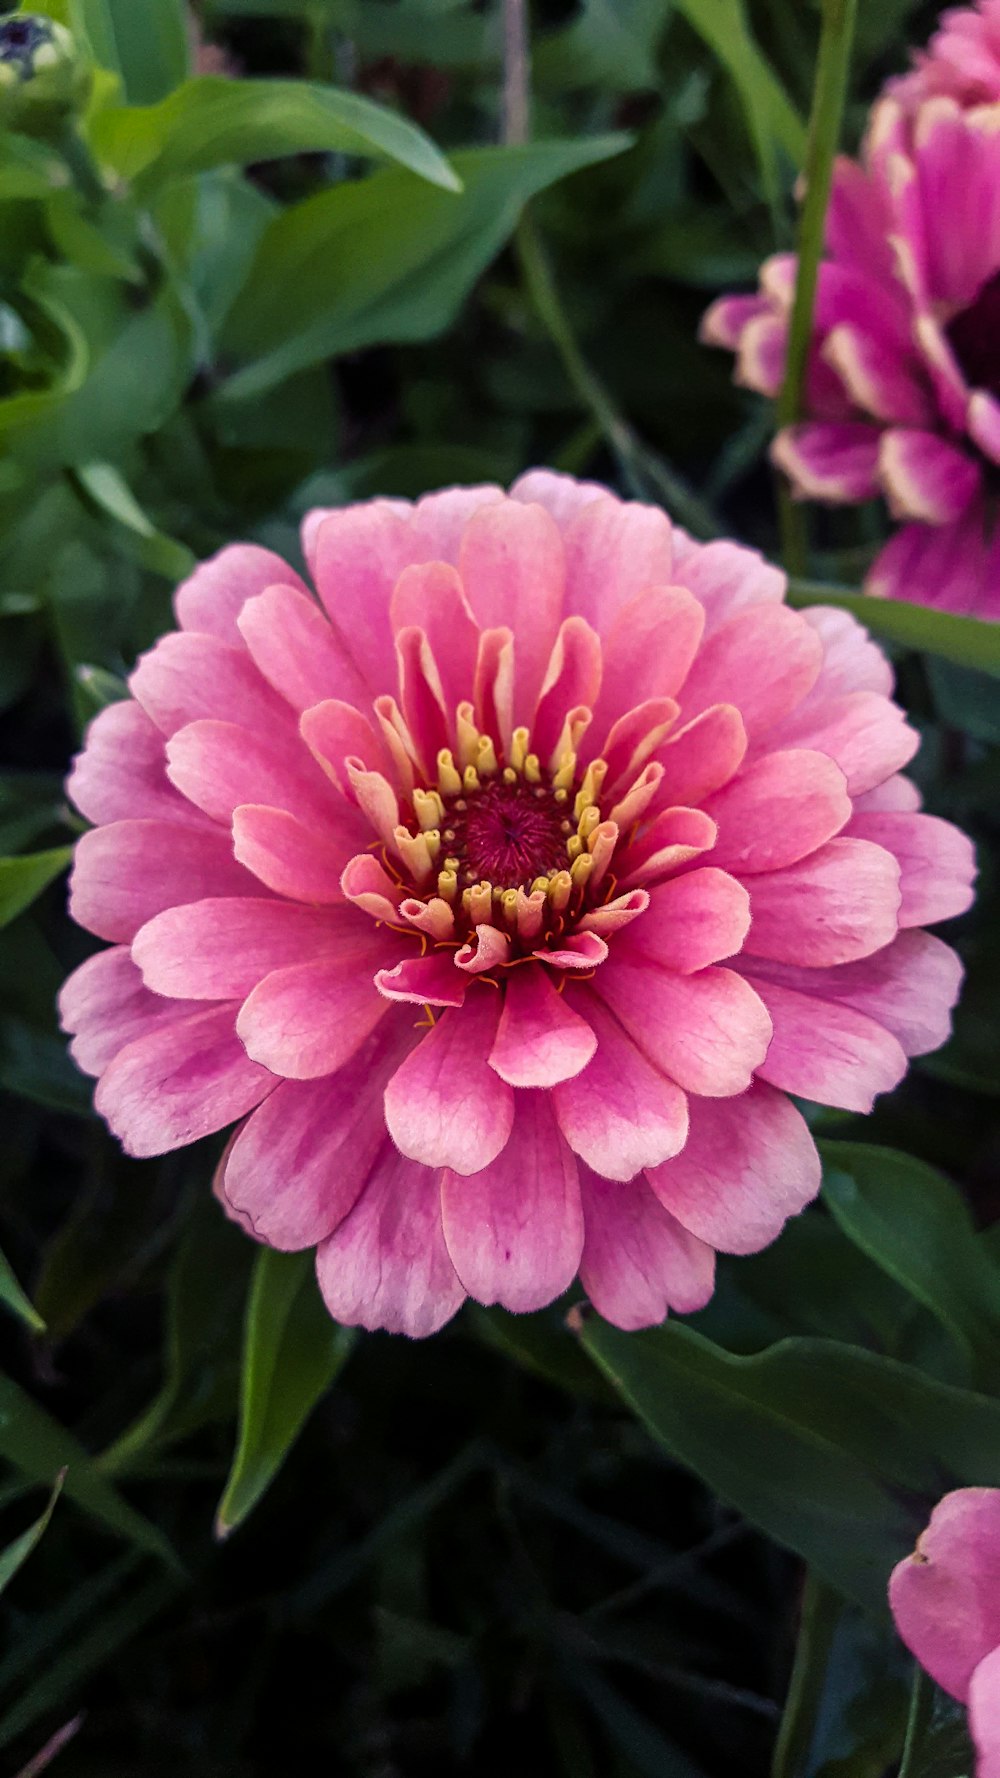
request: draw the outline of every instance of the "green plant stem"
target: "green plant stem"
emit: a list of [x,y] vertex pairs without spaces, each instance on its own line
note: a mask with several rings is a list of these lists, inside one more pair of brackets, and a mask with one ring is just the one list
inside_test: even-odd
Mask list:
[[915,1666],[906,1731],[898,1778],[912,1778],[915,1771],[919,1748],[933,1711],[933,1686],[929,1677],[919,1665]]
[[87,144],[77,130],[71,125],[67,125],[57,144],[59,151],[67,165],[80,194],[92,205],[102,204],[108,196],[108,190]]
[[[814,306],[834,162],[839,142],[848,85],[851,52],[858,0],[825,0],[804,172],[806,190],[800,215],[797,241],[798,267],[790,324],[784,381],[778,397],[776,415],[779,428],[792,424],[800,417],[812,331]],[[807,529],[801,512],[786,497],[781,504],[784,553],[787,571],[801,575],[805,572],[808,546]]]
[[803,1592],[800,1621],[791,1678],[772,1760],[771,1778],[799,1778],[811,1743],[826,1676],[827,1664],[842,1603],[835,1593],[810,1570],[807,1574]]
[[548,257],[532,217],[526,211],[517,229],[515,243],[525,285],[533,306],[559,354],[569,380],[585,409],[589,411],[617,460],[631,492],[640,499],[655,494],[673,516],[699,539],[718,537],[720,528],[712,512],[678,475],[644,446],[618,409],[580,351],[561,300]]
[[503,55],[504,75],[502,99],[502,140],[507,145],[525,144],[530,138],[530,48],[526,0],[503,0],[504,51]]

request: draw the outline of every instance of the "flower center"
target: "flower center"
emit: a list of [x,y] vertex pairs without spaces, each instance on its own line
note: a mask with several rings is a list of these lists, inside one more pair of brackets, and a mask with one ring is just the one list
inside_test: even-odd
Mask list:
[[35,50],[51,41],[51,34],[47,24],[31,18],[21,17],[0,25],[0,61],[21,63],[22,76],[28,72],[32,55]]
[[396,828],[397,849],[420,895],[451,905],[458,939],[482,923],[499,924],[525,939],[565,928],[606,874],[618,829],[603,820],[598,800],[607,768],[603,760],[592,761],[578,778],[575,741],[578,735],[570,717],[546,770],[531,749],[528,729],[515,729],[508,757],[499,753],[492,738],[475,730],[469,705],[461,707],[457,756],[448,748],[438,753],[436,788],[416,788],[413,793],[414,828]]
[[982,286],[972,304],[954,316],[946,329],[947,337],[967,381],[973,387],[1000,396],[1000,270]]

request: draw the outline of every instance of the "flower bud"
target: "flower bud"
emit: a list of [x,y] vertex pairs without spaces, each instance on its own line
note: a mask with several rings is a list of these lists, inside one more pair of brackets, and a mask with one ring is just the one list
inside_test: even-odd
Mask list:
[[78,114],[86,104],[91,84],[91,70],[70,32],[60,24],[42,16],[20,13],[0,23],[0,126],[42,136],[57,134],[74,114]]

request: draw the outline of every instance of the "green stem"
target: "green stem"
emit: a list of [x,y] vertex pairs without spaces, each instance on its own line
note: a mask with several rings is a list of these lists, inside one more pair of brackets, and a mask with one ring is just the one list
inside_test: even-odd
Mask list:
[[792,1672],[771,1766],[771,1778],[797,1778],[803,1769],[813,1736],[833,1639],[841,1609],[841,1600],[809,1570],[804,1586],[800,1621]]
[[[794,423],[800,417],[811,338],[818,274],[835,157],[838,149],[847,90],[858,0],[825,0],[804,172],[806,191],[800,215],[797,241],[798,269],[790,325],[784,381],[777,402],[777,423],[780,428]],[[804,573],[807,550],[806,528],[787,500],[782,511],[786,565],[790,573]]]
[[921,1742],[932,1715],[934,1699],[933,1685],[929,1677],[920,1666],[915,1665],[905,1739],[898,1778],[911,1778],[915,1771]]
[[108,190],[88,146],[82,137],[72,125],[68,125],[59,140],[57,146],[70,171],[78,190],[88,203],[96,205],[104,202],[108,195]]
[[655,494],[674,517],[699,538],[713,538],[720,533],[714,515],[681,478],[644,446],[630,425],[620,413],[579,349],[559,294],[548,257],[531,215],[525,212],[517,229],[515,243],[528,296],[559,354],[568,378],[584,408],[590,412],[616,459],[633,494],[642,499]]

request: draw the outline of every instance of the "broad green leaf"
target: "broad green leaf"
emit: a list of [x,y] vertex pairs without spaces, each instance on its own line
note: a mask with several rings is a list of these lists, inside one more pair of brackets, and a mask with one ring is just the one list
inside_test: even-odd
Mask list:
[[73,22],[79,31],[81,24],[97,61],[121,78],[124,93],[133,105],[146,105],[162,98],[187,77],[189,61],[189,29],[183,0],[72,0]]
[[5,1255],[0,1251],[0,1301],[35,1332],[45,1331],[45,1322],[35,1309],[18,1281],[10,1264]]
[[532,81],[543,87],[572,90],[593,85],[616,93],[658,89],[663,84],[655,55],[671,9],[671,0],[584,0],[579,15],[560,31],[539,38],[532,53]]
[[0,200],[46,198],[70,185],[70,175],[64,161],[45,143],[7,131],[0,138]]
[[65,846],[19,857],[0,858],[0,927],[7,925],[34,902],[47,886],[66,869],[73,856],[73,847]]
[[824,1199],[842,1229],[858,1247],[936,1316],[969,1362],[972,1372],[983,1387],[996,1386],[1000,1373],[1000,1272],[976,1234],[965,1201],[953,1185],[926,1162],[891,1149],[849,1142],[827,1141],[819,1143],[824,1162]]
[[977,619],[899,600],[873,598],[841,587],[794,579],[789,582],[789,602],[800,609],[815,604],[833,605],[850,611],[873,633],[893,642],[996,676],[1000,676],[1000,623]]
[[902,1746],[908,1711],[908,1657],[892,1626],[843,1601],[809,1573],[804,1587],[794,1666],[775,1751],[770,1778],[881,1778]]
[[928,661],[928,674],[938,714],[946,724],[959,728],[988,746],[1000,746],[1000,699],[994,679],[988,674],[959,667],[949,661],[935,658]]
[[522,147],[477,149],[456,154],[452,163],[464,186],[457,197],[416,183],[408,173],[393,168],[315,196],[279,215],[266,231],[247,282],[223,331],[223,349],[249,365],[223,385],[223,399],[254,397],[295,370],[373,343],[424,341],[443,331],[453,321],[470,289],[512,233],[524,204],[536,193],[572,173],[623,151],[630,139],[619,135],[574,142],[542,142]]
[[195,558],[187,546],[159,531],[136,500],[120,472],[112,463],[95,462],[79,465],[74,478],[100,511],[140,539],[143,565],[172,582],[177,582],[190,574],[195,564]]
[[49,1524],[64,1481],[64,1476],[61,1472],[56,1478],[47,1506],[39,1518],[23,1533],[0,1552],[0,1593],[2,1593],[40,1542]]
[[25,388],[0,400],[0,440],[8,433],[16,434],[48,415],[83,385],[89,365],[89,354],[86,337],[72,310],[43,285],[46,269],[35,267],[22,278],[22,290],[32,304],[35,338],[49,359],[48,381],[44,387]]
[[178,1564],[172,1548],[162,1532],[129,1505],[75,1438],[10,1378],[0,1376],[0,1456],[29,1478],[50,1487],[59,1471],[65,1470],[64,1493],[115,1533],[175,1568]]
[[808,1561],[834,1589],[876,1611],[885,1610],[885,1590],[891,1567],[911,1548],[932,1501],[948,1488],[948,1481],[1000,1484],[1000,1402],[932,1380],[913,1367],[835,1341],[788,1339],[753,1357],[733,1357],[677,1322],[629,1335],[590,1316],[581,1323],[583,1345],[662,1446],[761,1529]]
[[724,66],[740,96],[768,195],[773,202],[777,198],[778,182],[776,147],[780,146],[796,167],[801,164],[805,152],[806,134],[804,123],[751,32],[743,0],[676,0],[677,8]]
[[258,1254],[248,1301],[245,1328],[238,1441],[231,1470],[218,1511],[215,1531],[222,1537],[234,1530],[255,1506],[275,1477],[310,1413],[342,1368],[355,1341],[354,1331],[333,1323],[318,1293],[312,1253],[283,1254],[264,1247]]
[[399,115],[356,94],[301,81],[234,79],[206,75],[190,80],[156,106],[106,109],[95,119],[92,130],[93,146],[99,158],[123,177],[137,181],[146,193],[168,180],[230,164],[247,164],[305,152],[332,151],[393,160],[433,185],[454,192],[459,182],[444,156],[421,130]]

